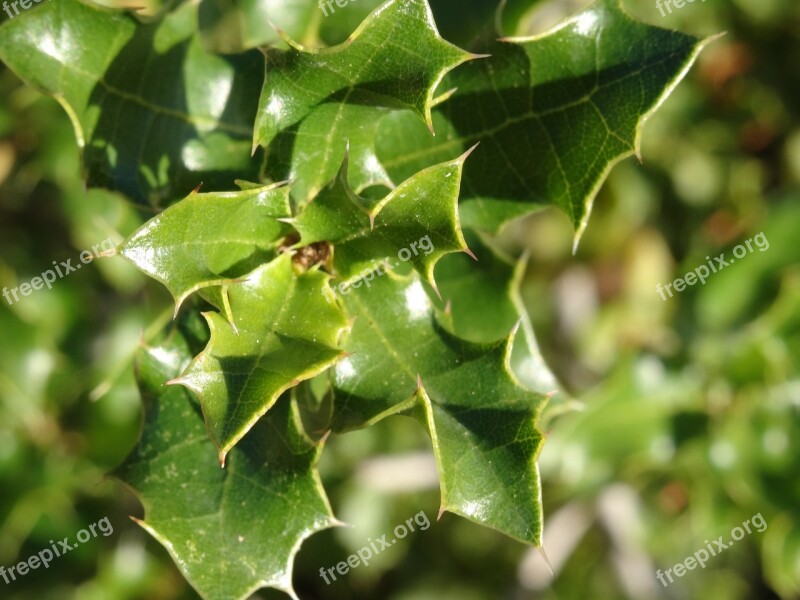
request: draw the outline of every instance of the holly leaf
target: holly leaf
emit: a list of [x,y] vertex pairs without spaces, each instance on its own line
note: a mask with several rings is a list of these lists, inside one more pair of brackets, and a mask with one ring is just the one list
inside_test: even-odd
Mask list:
[[213,445],[209,441],[199,408],[184,388],[162,384],[176,375],[191,355],[180,336],[173,336],[171,343],[141,350],[137,362],[138,379],[145,407],[144,425],[140,442],[114,475],[133,490],[144,506],[145,520],[134,519],[166,548],[183,574],[202,597],[208,600],[244,599],[263,586],[279,589],[292,596],[292,564],[302,542],[316,532],[338,524],[332,513],[315,467],[322,447],[304,436],[295,402],[284,396],[269,415],[259,422],[232,453],[225,469],[218,468]]
[[350,354],[334,367],[335,400],[332,426],[336,430],[348,430],[371,424],[391,414],[412,414],[429,430],[441,480],[441,508],[497,530],[523,542],[541,545],[540,479],[535,461],[542,444],[542,436],[534,423],[548,396],[523,388],[509,366],[516,332],[494,344],[477,344],[454,336],[437,322],[429,296],[415,273],[405,278],[391,273],[374,281],[370,289],[360,288],[342,299],[348,312],[357,317],[344,346]]
[[462,169],[468,153],[455,160],[428,168],[414,175],[373,206],[367,208],[367,201],[356,196],[347,183],[347,161],[344,162],[338,175],[291,223],[302,236],[297,246],[303,246],[324,240],[334,244],[334,267],[338,275],[347,280],[362,278],[371,271],[394,268],[407,260],[435,290],[434,267],[442,256],[455,252],[469,252],[459,226],[457,208]]
[[501,40],[484,49],[492,58],[469,62],[452,73],[442,86],[458,90],[436,109],[433,120],[438,135],[434,139],[408,112],[385,116],[377,133],[376,147],[381,162],[393,179],[401,179],[426,166],[450,159],[481,142],[464,173],[461,212],[463,225],[496,232],[506,222],[546,205],[557,205],[568,215],[576,229],[576,244],[587,223],[594,197],[610,169],[620,160],[637,152],[641,128],[647,117],[656,110],[689,69],[706,42],[684,34],[653,27],[629,18],[616,0],[600,0],[545,35]]
[[268,148],[267,172],[275,180],[293,180],[292,197],[301,204],[307,202],[335,175],[343,160],[346,146],[350,142],[350,183],[356,191],[377,183],[392,188],[392,183],[375,156],[373,146],[374,131],[379,118],[393,109],[410,109],[431,128],[431,109],[436,88],[447,72],[474,56],[445,41],[438,34],[430,9],[425,0],[390,0],[366,19],[345,43],[328,49],[309,50],[286,38],[291,47],[285,51],[272,49],[267,52],[267,73],[259,104],[253,144]]
[[154,22],[144,24],[129,15],[75,0],[60,0],[46,3],[0,26],[0,59],[23,80],[59,101],[72,121],[90,185],[121,191],[138,202],[158,207],[185,195],[202,182],[207,191],[229,189],[235,178],[258,179],[262,157],[251,158],[252,125],[256,111],[258,91],[263,79],[263,58],[258,51],[221,57],[204,51],[197,34],[197,3],[189,2]]
[[448,256],[437,265],[437,281],[442,297],[447,302],[448,312],[439,316],[440,321],[448,322],[453,332],[461,338],[478,343],[489,343],[502,338],[514,327],[518,327],[511,355],[512,370],[524,385],[531,389],[550,396],[559,391],[560,385],[541,354],[531,321],[520,295],[520,287],[528,262],[526,255],[515,263],[479,238],[474,232],[468,232],[468,242],[478,260],[456,254]]
[[214,312],[203,313],[211,332],[210,342],[179,377],[169,383],[186,386],[197,395],[202,406],[209,434],[219,451],[219,462],[224,464],[226,455],[235,445],[275,403],[284,391],[328,368],[343,354],[337,349],[338,339],[346,324],[345,316],[337,306],[327,299],[331,292],[327,285],[329,276],[315,268],[296,275],[289,253],[255,269],[244,281],[229,286],[230,309],[235,321],[235,328],[221,314]]
[[194,292],[204,288],[228,284],[274,258],[280,241],[286,236],[291,228],[277,219],[290,217],[288,188],[274,185],[251,187],[236,192],[192,193],[147,222],[121,245],[121,254],[148,275],[163,283],[176,300],[176,313],[185,299]]

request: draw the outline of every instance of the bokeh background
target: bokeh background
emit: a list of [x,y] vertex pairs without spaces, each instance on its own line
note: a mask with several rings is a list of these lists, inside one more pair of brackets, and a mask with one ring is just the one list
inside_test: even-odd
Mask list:
[[[330,439],[320,469],[336,514],[354,527],[320,533],[305,543],[296,560],[295,584],[301,598],[420,600],[674,598],[749,599],[800,598],[800,208],[800,5],[794,0],[699,0],[663,17],[652,0],[624,0],[629,12],[650,23],[703,36],[728,32],[709,46],[687,78],[644,128],[641,165],[634,157],[617,166],[595,202],[592,219],[576,255],[571,252],[572,230],[564,214],[548,209],[511,225],[497,242],[513,257],[528,252],[529,264],[521,290],[545,356],[565,389],[542,418],[548,440],[540,458],[546,519],[545,546],[552,574],[540,553],[450,514],[327,587],[317,571],[332,565],[421,510],[434,521],[440,497],[428,438],[412,420],[391,418],[367,430]],[[196,599],[163,548],[127,518],[143,512],[135,498],[104,476],[130,452],[138,437],[141,409],[130,362],[140,341],[152,339],[172,320],[168,294],[118,258],[98,261],[15,304],[0,303],[0,565],[10,565],[106,516],[115,529],[10,585],[0,581],[0,597],[16,599]],[[12,287],[110,237],[119,242],[148,217],[117,194],[84,188],[72,125],[55,100],[38,95],[3,67],[0,71],[0,287]],[[699,285],[663,302],[655,289],[762,231],[770,249],[755,252]],[[664,589],[654,575],[665,570],[759,512],[768,525]],[[549,1],[526,20],[528,31],[541,31],[585,3]],[[340,18],[358,21],[378,2],[356,0]],[[267,589],[258,598],[286,597]]]

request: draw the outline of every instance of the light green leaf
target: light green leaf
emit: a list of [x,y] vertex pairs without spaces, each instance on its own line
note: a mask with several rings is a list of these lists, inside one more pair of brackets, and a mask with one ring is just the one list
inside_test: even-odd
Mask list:
[[234,326],[216,312],[203,313],[211,330],[211,339],[206,347],[173,383],[182,384],[196,393],[200,400],[210,436],[219,449],[219,461],[224,464],[225,456],[235,445],[275,403],[281,394],[301,381],[312,377],[332,365],[343,353],[337,347],[339,337],[346,325],[345,316],[337,306],[329,300],[328,276],[315,268],[299,275],[294,272],[291,256],[285,254],[252,272],[244,281],[229,286],[230,309],[234,319]]
[[263,58],[258,51],[222,57],[205,52],[197,36],[196,2],[187,3],[153,23],[142,24],[129,15],[75,0],[59,0],[43,4],[0,26],[0,59],[24,80],[60,102],[72,120],[90,184],[120,191],[139,202],[159,206],[184,196],[202,182],[206,190],[230,189],[234,178],[258,179],[262,158],[251,158],[251,140],[259,87],[263,80]]
[[289,397],[283,397],[267,417],[261,420],[232,453],[226,468],[220,470],[199,409],[185,389],[162,384],[175,375],[190,357],[182,338],[175,336],[169,344],[141,350],[137,367],[145,409],[143,434],[137,447],[114,474],[137,494],[145,509],[145,519],[137,522],[166,548],[185,577],[205,600],[245,599],[262,586],[276,588],[294,596],[292,589],[292,564],[302,542],[317,531],[336,525],[315,467],[322,447],[311,442],[303,433],[296,405]]
[[226,284],[274,258],[279,243],[291,229],[277,219],[290,217],[287,187],[273,186],[252,187],[236,192],[192,194],[152,219],[135,232],[121,247],[121,254],[145,273],[163,283],[176,300],[176,312],[187,296],[196,291],[211,286]]
[[392,183],[375,157],[372,141],[378,118],[393,109],[410,109],[431,127],[431,108],[437,86],[446,73],[473,56],[443,40],[438,34],[426,0],[391,0],[367,18],[346,43],[329,49],[307,50],[292,41],[289,51],[269,50],[267,57],[267,73],[259,104],[253,144],[268,148],[267,172],[275,180],[293,180],[292,198],[304,204],[333,178],[342,162],[348,141],[351,145],[349,182],[357,192],[370,185],[382,184],[391,187]]
[[457,204],[463,166],[467,154],[455,160],[425,169],[401,184],[374,206],[367,208],[366,201],[357,197],[347,184],[347,161],[335,179],[291,222],[302,236],[298,245],[306,245],[325,240],[334,244],[334,266],[338,275],[345,279],[358,278],[384,264],[384,269],[393,269],[406,260],[419,272],[428,283],[435,287],[433,274],[436,262],[444,255],[455,252],[469,252],[458,223]]
[[540,482],[535,461],[544,440],[534,424],[547,396],[524,388],[513,375],[510,364],[514,333],[498,344],[475,344],[452,335],[436,322],[430,298],[416,275],[402,278],[390,273],[374,281],[370,289],[361,288],[343,298],[347,311],[358,316],[344,345],[350,354],[333,368],[335,394],[333,429],[344,430],[365,426],[393,413],[413,414],[430,432],[441,481],[441,508],[500,531],[516,539],[536,545],[541,545],[541,525]]
[[458,88],[453,96],[437,108],[433,121],[438,136],[433,137],[408,113],[397,113],[383,118],[376,143],[379,158],[393,179],[402,179],[423,167],[455,157],[477,142],[481,143],[465,169],[462,202],[462,220],[465,226],[497,231],[506,221],[553,203],[563,209],[576,227],[576,243],[587,223],[593,199],[611,166],[636,151],[642,123],[660,104],[688,70],[704,44],[692,36],[653,27],[627,17],[616,0],[600,0],[578,15],[542,36],[502,40],[484,49],[492,58],[470,62],[453,72],[443,85],[445,89]]

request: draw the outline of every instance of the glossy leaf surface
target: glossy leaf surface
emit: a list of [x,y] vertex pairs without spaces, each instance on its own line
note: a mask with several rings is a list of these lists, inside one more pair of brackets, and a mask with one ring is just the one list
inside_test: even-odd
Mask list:
[[195,392],[200,400],[210,436],[219,449],[220,462],[224,463],[226,455],[274,404],[282,393],[302,380],[312,377],[334,363],[343,354],[336,346],[346,322],[341,310],[326,297],[331,291],[326,289],[328,276],[316,269],[297,275],[288,253],[253,271],[243,282],[229,286],[230,309],[234,320],[233,326],[218,312],[204,313],[211,331],[211,338],[207,346],[172,383],[180,383]]
[[197,33],[196,3],[187,3],[153,23],[140,24],[133,16],[74,0],[60,0],[43,4],[0,26],[0,59],[29,84],[58,99],[71,118],[83,156],[89,184],[118,190],[140,203],[161,207],[182,197],[202,183],[207,191],[232,188],[235,178],[258,179],[261,158],[251,158],[251,138],[259,87],[263,80],[263,59],[257,51],[223,57],[205,51]]
[[468,250],[460,229],[457,207],[464,157],[419,172],[393,190],[381,201],[370,207],[366,200],[357,197],[348,185],[346,164],[341,170],[335,181],[322,190],[292,223],[301,235],[301,246],[325,240],[335,245],[334,266],[338,275],[345,279],[360,278],[384,264],[384,269],[392,269],[407,261],[432,285],[435,264],[443,256],[450,253]]
[[431,299],[415,274],[403,279],[390,273],[374,281],[371,288],[359,288],[343,300],[349,313],[359,315],[344,346],[351,354],[334,367],[335,398],[333,428],[345,430],[369,425],[392,413],[412,414],[429,430],[441,480],[442,508],[536,546],[541,544],[541,510],[539,478],[535,460],[543,441],[534,422],[547,397],[523,387],[513,375],[510,364],[514,334],[495,344],[476,344],[459,338],[446,331],[436,320]]
[[290,397],[283,397],[273,411],[258,424],[232,453],[225,469],[219,467],[199,409],[187,390],[178,386],[163,386],[165,381],[175,376],[191,356],[180,336],[165,345],[141,350],[138,361],[138,379],[145,406],[144,426],[139,444],[114,474],[134,490],[145,508],[145,519],[139,523],[167,549],[183,574],[203,597],[209,600],[244,599],[261,587],[272,587],[292,593],[292,563],[302,541],[317,531],[336,525],[315,467],[321,447],[313,443],[302,432],[297,410]]
[[623,13],[616,0],[600,0],[551,32],[540,36],[499,41],[483,49],[491,58],[473,61],[458,68],[441,86],[445,89],[457,88],[455,94],[435,110],[434,118],[435,138],[408,113],[389,115],[382,121],[377,138],[378,156],[392,178],[402,179],[428,165],[458,156],[477,142],[481,142],[465,169],[462,202],[463,225],[494,231],[511,219],[531,212],[534,208],[552,204],[560,207],[569,217],[580,236],[587,223],[594,196],[612,165],[635,152],[643,120],[659,105],[688,70],[703,45],[697,38],[637,22]]
[[259,103],[254,144],[266,147],[268,153],[267,172],[275,181],[288,179],[294,182],[292,196],[301,204],[306,202],[334,177],[342,162],[349,141],[350,147],[350,184],[358,191],[370,185],[382,184],[391,187],[392,183],[375,157],[372,141],[377,120],[392,109],[409,109],[430,128],[432,103],[437,86],[446,73],[472,56],[439,37],[429,6],[424,0],[390,0],[370,15],[344,44],[328,49],[308,50],[294,43],[287,51],[271,49],[267,56],[267,74]]
[[277,219],[290,217],[287,187],[266,186],[251,188],[236,192],[198,194],[194,193],[153,218],[122,244],[121,253],[145,273],[163,283],[176,300],[176,310],[187,296],[193,292],[206,287],[228,283],[234,278],[241,277],[275,256],[279,242],[289,232],[289,227]]

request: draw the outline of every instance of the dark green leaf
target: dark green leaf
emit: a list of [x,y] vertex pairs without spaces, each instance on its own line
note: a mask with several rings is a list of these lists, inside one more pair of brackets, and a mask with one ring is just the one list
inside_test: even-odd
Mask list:
[[372,14],[344,44],[330,49],[307,50],[292,41],[289,51],[270,50],[267,57],[267,75],[259,103],[254,143],[268,148],[268,173],[275,180],[293,180],[292,197],[304,204],[336,175],[350,141],[350,183],[357,192],[370,185],[382,184],[391,187],[392,183],[375,157],[372,140],[379,117],[394,109],[409,108],[430,127],[432,103],[437,86],[447,72],[472,56],[445,41],[438,34],[426,0],[391,0]]
[[442,256],[455,252],[469,252],[460,230],[457,212],[458,198],[463,164],[467,157],[465,155],[455,160],[419,172],[396,188],[382,200],[370,208],[366,208],[366,201],[355,196],[347,182],[347,164],[345,163],[336,179],[315,198],[292,223],[301,234],[300,246],[324,240],[333,243],[335,248],[334,263],[338,275],[345,279],[359,278],[383,264],[385,269],[392,269],[407,260],[431,285],[435,285],[433,274],[436,263]]
[[525,389],[515,378],[510,365],[514,334],[496,344],[475,344],[452,335],[436,322],[430,297],[415,274],[405,279],[390,273],[374,281],[371,287],[355,290],[343,300],[349,313],[358,315],[345,347],[351,354],[334,367],[335,398],[333,428],[343,430],[365,426],[393,413],[413,414],[430,432],[441,480],[442,508],[531,544],[541,545],[541,524],[540,483],[535,461],[544,440],[534,424],[547,396]]
[[255,270],[244,281],[229,286],[230,309],[233,319],[233,324],[215,312],[204,313],[211,331],[211,338],[206,348],[173,383],[180,383],[195,392],[200,400],[210,436],[219,449],[219,461],[224,463],[226,455],[233,447],[275,403],[281,394],[301,381],[312,377],[333,364],[343,354],[336,346],[347,321],[339,308],[329,300],[331,292],[327,287],[328,276],[315,268],[299,275],[294,272],[290,255],[285,254]]
[[170,344],[141,350],[138,362],[139,382],[146,410],[141,442],[114,474],[134,490],[145,508],[145,520],[138,523],[167,549],[184,575],[205,600],[244,599],[261,587],[273,587],[292,594],[292,563],[302,541],[317,531],[336,525],[315,467],[322,446],[313,443],[303,434],[296,406],[289,397],[283,397],[267,417],[261,420],[231,454],[226,469],[220,469],[199,408],[184,388],[162,384],[176,375],[190,356],[184,342],[176,336]]
[[553,203],[563,209],[576,227],[576,243],[586,225],[594,196],[612,165],[636,151],[641,126],[688,70],[704,44],[693,37],[643,24],[624,15],[617,0],[601,0],[546,35],[497,42],[486,49],[492,58],[474,61],[455,70],[442,87],[458,89],[452,97],[438,107],[434,116],[435,139],[408,112],[389,115],[382,122],[376,141],[379,158],[393,179],[403,179],[425,166],[453,158],[477,142],[481,143],[465,169],[462,199],[462,220],[465,226],[497,231],[506,221]]
[[141,24],[131,16],[74,0],[61,0],[45,3],[0,27],[0,59],[31,85],[57,98],[72,119],[90,184],[120,191],[139,202],[159,206],[184,196],[202,182],[206,190],[230,189],[235,178],[258,179],[261,160],[251,158],[251,140],[259,87],[263,80],[263,59],[258,52],[221,57],[206,52],[196,33],[196,3],[191,2],[151,24]]

